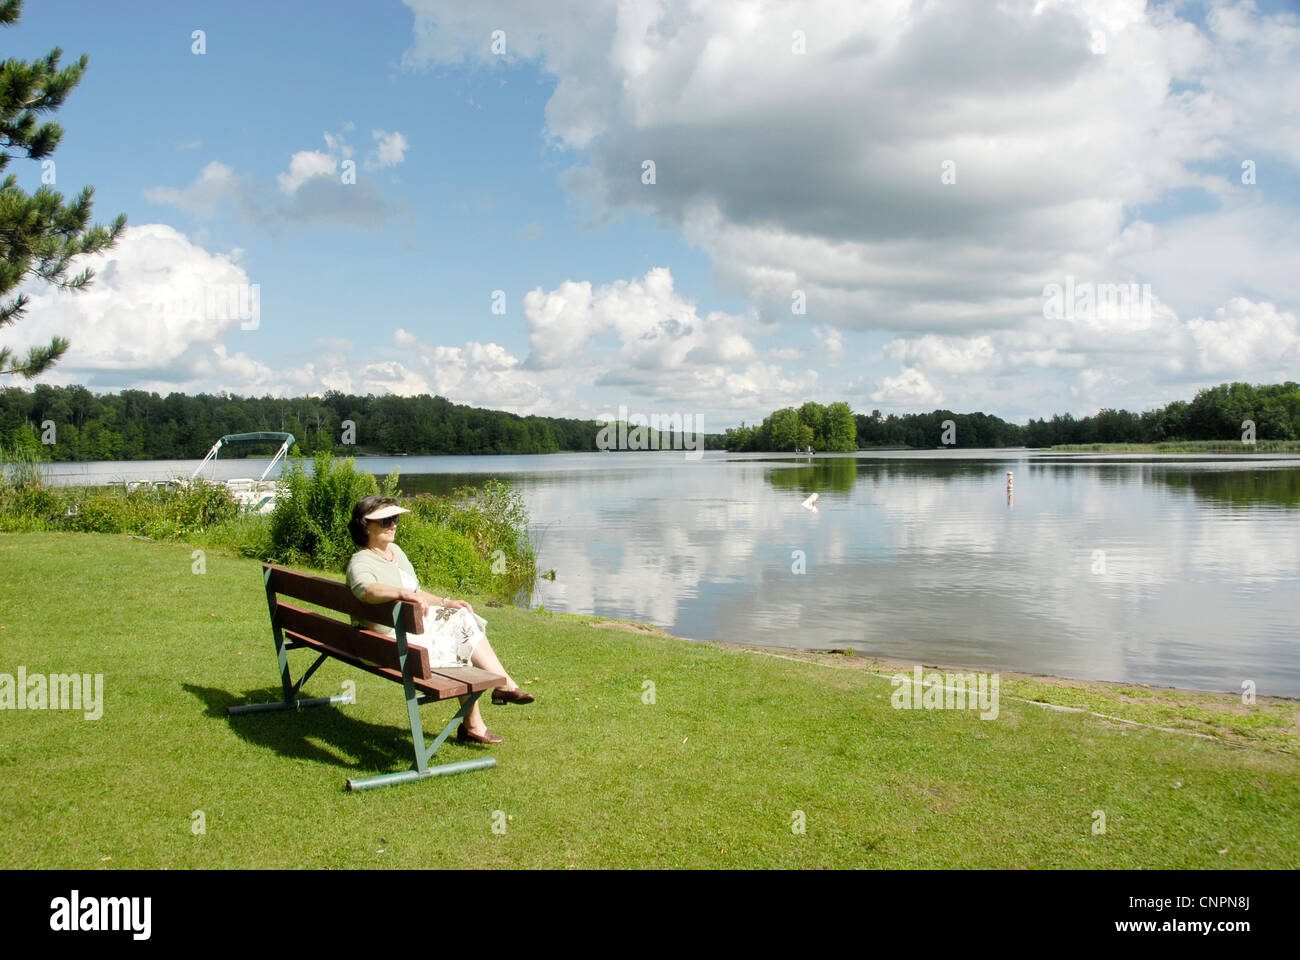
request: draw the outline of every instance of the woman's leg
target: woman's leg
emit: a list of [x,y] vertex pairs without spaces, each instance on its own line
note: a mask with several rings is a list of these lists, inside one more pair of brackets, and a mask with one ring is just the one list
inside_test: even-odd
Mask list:
[[[486,636],[483,636],[471,655],[471,663],[479,668],[505,676],[507,681],[507,690],[514,690],[519,688],[508,674],[496,654]],[[487,729],[479,708],[477,700],[466,718],[465,723],[470,732],[481,735]],[[460,697],[460,701],[463,705],[469,697]]]
[[479,642],[471,656],[471,662],[482,669],[505,676],[508,685],[503,689],[514,691],[518,686],[509,675],[492,648],[488,639],[485,635]]
[[[486,725],[482,717],[479,707],[479,703],[476,701],[473,707],[466,716],[465,721],[465,725],[470,732],[481,735],[487,730]],[[469,699],[467,695],[457,698],[462,705]]]

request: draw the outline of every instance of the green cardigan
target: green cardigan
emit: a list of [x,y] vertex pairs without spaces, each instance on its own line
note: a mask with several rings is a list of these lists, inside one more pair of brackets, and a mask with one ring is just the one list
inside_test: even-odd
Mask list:
[[[405,554],[397,544],[393,543],[389,546],[395,557],[395,562],[391,563],[369,550],[363,549],[353,554],[348,563],[346,571],[348,586],[359,600],[369,585],[379,583],[399,588],[404,587],[399,569],[405,569],[418,582],[414,569]],[[396,634],[392,626],[353,619],[354,624],[395,638]]]

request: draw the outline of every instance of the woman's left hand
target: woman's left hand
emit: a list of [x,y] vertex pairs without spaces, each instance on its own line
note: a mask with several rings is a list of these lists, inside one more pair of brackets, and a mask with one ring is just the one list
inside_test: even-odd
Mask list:
[[444,598],[443,606],[454,608],[462,608],[472,614],[473,614],[473,609],[468,601],[460,600],[455,600],[448,598]]

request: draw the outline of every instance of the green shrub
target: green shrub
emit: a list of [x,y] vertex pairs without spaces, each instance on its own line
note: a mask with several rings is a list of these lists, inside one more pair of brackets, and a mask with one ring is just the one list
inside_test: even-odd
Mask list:
[[356,548],[347,530],[353,506],[362,497],[377,493],[397,497],[397,470],[393,471],[381,485],[372,474],[357,471],[352,457],[337,462],[329,451],[321,451],[314,456],[312,473],[306,471],[304,457],[292,457],[277,484],[276,504],[270,519],[270,559],[287,564],[309,563],[325,569],[342,569]]
[[460,487],[448,497],[422,493],[404,503],[422,521],[441,525],[464,536],[494,572],[493,591],[512,595],[532,583],[536,576],[536,562],[528,531],[528,513],[521,494],[504,481],[494,478],[486,480],[480,488]]
[[444,526],[412,517],[404,517],[398,528],[397,543],[409,558],[423,587],[487,592],[493,588],[493,575],[488,560],[482,556],[465,536]]
[[84,532],[111,533],[134,532],[134,517],[136,512],[124,491],[107,489],[94,492],[74,502],[76,513],[63,523],[66,528]]
[[192,480],[185,485],[174,491],[159,491],[161,504],[166,515],[177,527],[177,533],[183,536],[238,517],[242,509],[225,487],[219,484]]
[[[512,593],[532,583],[536,570],[527,531],[528,519],[522,496],[501,480],[488,480],[481,489],[460,488],[450,497],[427,495],[401,499],[396,470],[380,484],[373,475],[357,470],[353,459],[337,460],[326,450],[315,455],[310,474],[302,457],[292,458],[277,487],[277,501],[266,532],[267,542],[263,558],[291,565],[309,565],[341,571],[356,549],[346,528],[355,502],[377,492],[400,499],[413,513],[400,524],[397,542],[410,558],[422,582],[448,589]],[[241,546],[246,549],[259,545],[255,538]]]
[[0,442],[0,528],[11,531],[43,530],[49,528],[63,511],[63,501],[57,489],[49,487],[47,473],[43,465],[50,455],[29,431],[17,433],[13,443],[7,445]]
[[212,548],[226,549],[240,556],[261,560],[270,560],[273,554],[270,527],[270,514],[244,513],[233,519],[213,524],[202,536],[200,545]]
[[65,500],[58,489],[40,485],[12,488],[0,486],[0,529],[12,532],[40,531],[57,528],[62,514],[66,509]]
[[43,486],[48,484],[48,476],[43,464],[49,461],[49,450],[40,443],[29,432],[16,434],[13,444],[0,443],[0,486],[11,488],[38,485]]
[[508,556],[529,554],[527,529],[528,516],[522,495],[506,482],[493,478],[485,481],[480,489],[461,488],[455,495],[464,497],[465,508],[459,511],[459,517],[466,525],[465,532],[486,555],[500,549]]
[[216,524],[234,522],[239,515],[239,506],[223,486],[198,481],[183,487],[166,490],[143,486],[129,492],[122,488],[69,488],[62,490],[35,488],[22,491],[3,506],[6,514],[23,510],[32,511],[47,521],[39,529],[60,529],[84,532],[137,534],[159,539],[193,536]]

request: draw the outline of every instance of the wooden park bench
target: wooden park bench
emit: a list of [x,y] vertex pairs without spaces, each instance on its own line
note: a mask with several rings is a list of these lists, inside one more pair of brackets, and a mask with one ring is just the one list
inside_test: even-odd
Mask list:
[[[227,707],[228,714],[294,709],[351,702],[349,694],[310,698],[299,697],[303,685],[327,658],[333,658],[403,685],[415,754],[415,768],[405,771],[347,780],[348,790],[361,790],[495,766],[493,756],[430,766],[430,762],[441,745],[453,733],[485,691],[506,685],[505,678],[474,667],[431,667],[427,648],[407,643],[407,634],[424,632],[420,605],[409,600],[373,605],[360,603],[346,584],[296,572],[277,566],[263,565],[264,581],[283,695],[281,701]],[[422,704],[464,696],[469,697],[433,742],[426,747],[419,710]],[[284,602],[281,595],[310,603],[364,621],[394,624],[396,639]],[[291,677],[287,651],[308,647],[319,655],[295,683]]]

